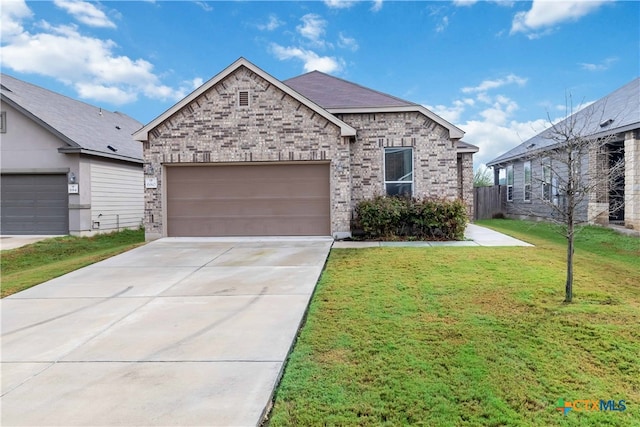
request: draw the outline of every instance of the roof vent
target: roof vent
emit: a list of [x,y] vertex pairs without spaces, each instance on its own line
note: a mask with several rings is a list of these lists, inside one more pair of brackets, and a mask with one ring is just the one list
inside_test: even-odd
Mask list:
[[531,149],[531,148],[535,147],[536,144],[534,143],[532,143],[526,146],[527,149]]
[[114,127],[118,130],[121,130],[121,127],[118,125],[117,125]]
[[600,127],[604,128],[610,125],[614,122],[614,119],[609,119],[605,121],[601,123],[600,122]]
[[119,151],[116,149],[118,148],[113,147],[112,145],[108,145],[107,148],[112,151],[115,152]]
[[249,105],[249,92],[247,91],[239,91],[238,96],[238,100],[239,106],[244,107],[250,106]]

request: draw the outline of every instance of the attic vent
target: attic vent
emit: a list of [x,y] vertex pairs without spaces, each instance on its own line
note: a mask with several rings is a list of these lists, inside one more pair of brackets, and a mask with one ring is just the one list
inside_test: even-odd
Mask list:
[[601,123],[600,122],[600,127],[604,128],[610,125],[614,122],[614,119],[609,119],[605,121]]
[[107,148],[112,151],[115,152],[119,151],[116,149],[118,148],[113,147],[112,145],[108,145]]
[[248,107],[249,105],[249,92],[247,91],[239,91],[238,96],[238,105],[241,107]]

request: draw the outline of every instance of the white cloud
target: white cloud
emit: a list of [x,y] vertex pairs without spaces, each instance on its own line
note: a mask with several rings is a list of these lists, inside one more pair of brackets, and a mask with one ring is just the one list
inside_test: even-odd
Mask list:
[[[30,73],[48,76],[74,88],[81,98],[112,103],[119,105],[135,101],[139,95],[153,99],[177,101],[182,98],[188,89],[184,84],[176,90],[160,83],[159,77],[153,72],[153,64],[143,59],[133,59],[126,56],[116,54],[117,44],[111,40],[105,40],[81,34],[76,25],[67,25],[53,26],[45,21],[40,21],[37,25],[37,31],[32,33],[24,29],[23,20],[31,16],[31,11],[11,2],[3,3],[2,13],[3,37],[0,52],[3,67],[24,73]],[[4,38],[4,31],[8,29],[11,36]],[[12,4],[8,9],[4,4]]]
[[194,3],[201,8],[206,12],[209,12],[213,10],[213,7],[206,1],[195,1]]
[[467,6],[471,6],[478,2],[478,0],[454,0],[453,3],[455,6],[459,6],[463,7]]
[[344,66],[344,61],[338,58],[326,56],[320,56],[316,53],[312,51],[300,48],[292,47],[284,47],[274,43],[271,43],[271,50],[276,57],[281,60],[296,59],[301,60],[304,65],[304,70],[308,72],[316,70],[326,73],[334,73],[340,71]]
[[372,12],[377,12],[381,10],[383,6],[383,0],[374,0],[371,9]]
[[615,57],[611,57],[606,59],[600,63],[596,64],[590,63],[580,63],[581,68],[588,71],[603,71],[609,69],[614,63],[618,61],[619,58]]
[[324,41],[320,39],[325,33],[325,29],[327,22],[318,15],[311,13],[305,15],[301,18],[302,24],[297,26],[296,28],[299,34],[310,41],[320,45],[324,45]]
[[447,28],[449,24],[449,20],[448,16],[444,16],[441,21],[437,26],[436,24],[436,32],[442,32]]
[[479,166],[495,158],[526,140],[534,136],[549,126],[548,120],[543,117],[537,120],[521,122],[515,119],[515,115],[519,108],[518,102],[503,94],[494,94],[489,91],[509,85],[523,86],[528,79],[511,74],[503,78],[484,81],[474,87],[463,87],[460,92],[474,96],[463,97],[452,102],[451,106],[439,105],[428,108],[445,119],[457,125],[466,132],[464,141],[479,146],[480,150],[474,157],[474,165]]
[[342,31],[339,35],[338,46],[345,49],[348,49],[355,52],[359,49],[359,46],[357,42],[354,38],[346,37]]
[[529,38],[536,38],[549,33],[555,25],[568,21],[576,21],[599,8],[603,4],[613,0],[570,0],[559,1],[539,0],[533,0],[532,5],[530,10],[516,13],[512,22],[511,34],[518,33],[523,33],[527,34]]
[[353,6],[356,2],[357,1],[347,0],[325,0],[324,2],[326,6],[330,8],[341,9],[349,8]]
[[108,18],[104,12],[96,7],[95,3],[91,3],[80,0],[54,0],[54,4],[58,7],[64,10],[71,15],[78,21],[82,23],[93,27],[112,28],[116,28],[116,25]]
[[458,125],[466,132],[464,141],[478,146],[480,149],[478,153],[474,155],[474,165],[481,165],[485,164],[537,134],[549,126],[548,120],[543,119],[540,119],[532,121],[520,122],[513,120],[501,124],[497,124],[490,121],[474,120],[469,120]]
[[506,85],[515,84],[519,86],[526,85],[527,79],[518,76],[514,74],[510,74],[503,78],[492,80],[485,80],[479,85],[475,87],[466,87],[462,89],[462,93],[472,93],[485,92],[489,90],[499,88]]
[[18,1],[6,1],[2,2],[2,7],[0,7],[0,39],[4,43],[8,41],[14,37],[23,33],[24,29],[22,25],[23,20],[32,17],[32,12],[23,0]]
[[273,31],[278,28],[282,25],[284,24],[284,22],[278,19],[278,18],[275,14],[271,14],[268,19],[268,22],[265,24],[258,24],[257,28],[262,31]]

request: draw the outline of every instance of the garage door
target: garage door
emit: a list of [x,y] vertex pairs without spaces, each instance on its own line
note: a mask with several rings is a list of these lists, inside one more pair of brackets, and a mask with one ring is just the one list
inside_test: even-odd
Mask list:
[[329,164],[262,165],[238,165],[171,167],[166,168],[167,196],[167,230],[169,236],[248,236],[329,235],[330,229]]
[[1,175],[1,233],[10,235],[43,234],[41,235],[68,234],[68,200],[66,175]]

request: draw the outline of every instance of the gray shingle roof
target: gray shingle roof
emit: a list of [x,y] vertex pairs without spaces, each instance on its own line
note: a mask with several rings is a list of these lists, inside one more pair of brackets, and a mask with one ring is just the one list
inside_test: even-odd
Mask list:
[[[597,137],[619,133],[634,129],[640,128],[640,78],[637,78],[629,83],[574,114],[570,117],[560,122],[557,126],[562,129],[563,124],[570,120],[575,120],[575,124],[571,126],[576,130],[581,130],[582,136],[592,136]],[[557,143],[551,137],[553,130],[549,128],[487,163],[488,167],[520,158],[534,150],[539,150],[547,148]]]
[[[132,138],[132,134],[142,127],[141,123],[126,115],[118,112],[112,112],[78,101],[29,83],[20,80],[2,73],[0,82],[2,86],[1,91],[2,100],[22,111],[60,137],[70,146],[62,151],[80,151],[87,154],[131,161],[140,163],[142,159],[142,144]],[[117,151],[110,150],[108,146],[114,147]]]
[[287,85],[312,101],[326,109],[349,108],[394,107],[415,106],[416,104],[359,85],[345,80],[328,75],[318,71],[313,71],[284,81],[282,82]]

